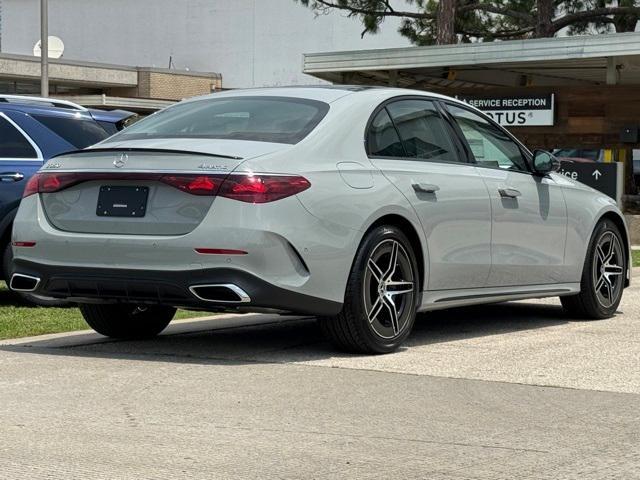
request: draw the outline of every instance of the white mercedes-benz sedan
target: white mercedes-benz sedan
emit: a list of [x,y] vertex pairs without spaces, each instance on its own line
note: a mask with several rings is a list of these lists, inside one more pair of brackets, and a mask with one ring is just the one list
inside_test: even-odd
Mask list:
[[455,99],[425,92],[386,88],[328,86],[231,91],[183,101],[145,119],[92,148],[53,158],[28,182],[13,231],[14,260],[10,288],[78,303],[87,322],[98,332],[114,338],[141,338],[156,335],[172,320],[176,306],[210,311],[273,312],[318,316],[324,332],[338,346],[349,351],[381,353],[396,350],[411,332],[417,312],[509,300],[559,296],[570,315],[580,318],[612,317],[630,280],[628,229],[613,199],[557,173],[558,161],[546,151],[529,151],[508,132],[479,111]]

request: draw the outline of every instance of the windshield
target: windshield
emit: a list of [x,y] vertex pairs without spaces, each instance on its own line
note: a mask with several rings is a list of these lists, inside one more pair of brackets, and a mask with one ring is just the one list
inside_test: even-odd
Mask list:
[[195,138],[232,139],[293,144],[297,143],[309,134],[324,117],[329,109],[329,105],[323,102],[305,99],[282,97],[264,97],[224,97],[219,99],[211,98],[177,104],[136,123],[112,138],[119,141],[152,138]]
[[563,158],[581,158],[590,160],[594,161],[598,161],[600,150],[596,149],[557,149],[552,152],[556,157]]
[[77,118],[65,118],[41,115],[33,115],[33,117],[45,126],[77,149],[82,149],[95,144],[109,137],[111,134],[93,120]]

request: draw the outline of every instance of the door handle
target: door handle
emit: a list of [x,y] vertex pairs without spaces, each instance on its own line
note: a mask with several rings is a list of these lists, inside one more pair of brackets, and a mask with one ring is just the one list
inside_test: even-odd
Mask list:
[[420,183],[413,183],[412,186],[415,192],[424,193],[434,193],[440,190],[439,186],[434,184]]
[[520,191],[514,188],[507,187],[499,189],[499,193],[501,197],[506,198],[516,198],[521,196],[522,195]]
[[3,172],[5,173],[0,173],[0,181],[5,182],[16,182],[20,181],[24,179],[24,175],[22,173],[18,172]]

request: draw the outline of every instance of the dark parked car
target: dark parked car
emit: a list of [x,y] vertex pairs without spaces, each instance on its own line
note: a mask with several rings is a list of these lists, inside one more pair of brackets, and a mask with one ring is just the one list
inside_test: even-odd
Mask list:
[[[71,151],[82,149],[105,139],[122,129],[136,115],[130,112],[118,110],[110,111],[90,110],[79,105],[62,100],[10,95],[0,95],[0,249],[2,264],[0,274],[5,279],[12,256],[10,241],[12,225],[25,186],[29,178],[48,160],[56,155]],[[37,303],[47,304],[46,300],[28,297]]]

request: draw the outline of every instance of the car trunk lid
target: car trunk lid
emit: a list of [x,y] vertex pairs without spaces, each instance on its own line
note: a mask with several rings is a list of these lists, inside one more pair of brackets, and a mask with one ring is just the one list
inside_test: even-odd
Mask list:
[[200,152],[139,148],[130,145],[125,148],[96,148],[64,155],[51,160],[41,169],[40,190],[44,211],[49,221],[55,228],[70,232],[99,234],[162,235],[180,235],[189,233],[199,225],[212,207],[217,189],[228,175],[244,160],[243,154],[266,153],[274,148],[253,149],[241,148],[234,150],[227,146],[221,154],[210,153],[212,149],[210,144]]

